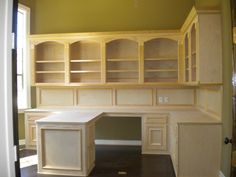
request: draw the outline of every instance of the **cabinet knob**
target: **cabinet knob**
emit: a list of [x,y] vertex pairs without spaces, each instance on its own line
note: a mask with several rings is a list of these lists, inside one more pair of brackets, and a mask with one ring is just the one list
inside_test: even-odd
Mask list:
[[229,139],[227,136],[224,140],[224,143],[227,144],[231,143],[232,145],[232,139]]

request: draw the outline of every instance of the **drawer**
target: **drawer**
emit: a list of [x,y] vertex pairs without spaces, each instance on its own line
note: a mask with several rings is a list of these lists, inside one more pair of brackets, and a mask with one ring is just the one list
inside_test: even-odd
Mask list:
[[37,119],[43,118],[50,115],[52,113],[31,113],[33,114],[26,113],[26,117],[28,121],[32,121],[39,120]]
[[148,116],[144,118],[144,123],[147,124],[157,124],[155,123],[162,124],[167,124],[168,118],[168,116],[167,115],[163,116],[154,115],[152,116]]

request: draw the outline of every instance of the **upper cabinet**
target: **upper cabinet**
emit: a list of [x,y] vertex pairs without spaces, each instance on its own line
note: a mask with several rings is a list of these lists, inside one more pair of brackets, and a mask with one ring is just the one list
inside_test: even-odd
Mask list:
[[144,45],[144,82],[178,82],[178,41],[166,38],[157,38],[145,42]]
[[127,85],[147,85],[160,84],[162,85],[166,83],[175,85],[178,84],[178,53],[180,40],[182,35],[176,30],[165,32],[162,31],[124,32],[99,33],[77,34],[32,35],[30,40],[31,42],[31,55],[34,66],[32,72],[34,76],[32,84],[38,86],[42,85],[71,86],[102,85],[110,85],[114,84]]
[[64,44],[58,42],[46,41],[45,41],[34,46],[34,48],[32,53],[33,57],[32,58],[34,59],[33,66],[34,71],[33,72],[33,79],[35,83],[43,84],[46,83],[54,84],[56,83],[63,84],[65,81],[65,55]]
[[207,10],[197,10],[193,8],[185,22],[181,30],[184,35],[182,42],[183,48],[183,57],[181,60],[184,66],[183,79],[184,83],[196,85],[199,84],[222,84],[222,52],[221,19],[219,11]]
[[118,39],[110,41],[106,45],[106,82],[119,83],[138,83],[139,79],[139,47],[138,42],[132,40],[126,39]]
[[73,43],[69,45],[69,83],[100,83],[101,81],[101,46],[99,42],[89,41],[79,41]]
[[34,85],[82,86],[91,85],[139,85],[173,85],[186,84],[190,85],[209,84],[222,84],[222,41],[220,12],[211,10],[196,10],[194,7],[180,30],[152,31],[116,32],[84,33],[64,34],[34,35],[30,36],[31,48],[32,72],[32,80]]

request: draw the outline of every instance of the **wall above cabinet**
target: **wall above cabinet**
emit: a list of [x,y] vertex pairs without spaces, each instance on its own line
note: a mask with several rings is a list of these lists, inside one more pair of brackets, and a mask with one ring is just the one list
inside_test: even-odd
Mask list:
[[32,85],[41,86],[60,86],[113,85],[179,85],[188,84],[192,85],[207,84],[222,84],[222,73],[221,38],[220,15],[217,11],[197,11],[194,7],[188,17],[181,30],[148,31],[110,32],[88,33],[56,34],[36,35],[30,35],[32,68]]

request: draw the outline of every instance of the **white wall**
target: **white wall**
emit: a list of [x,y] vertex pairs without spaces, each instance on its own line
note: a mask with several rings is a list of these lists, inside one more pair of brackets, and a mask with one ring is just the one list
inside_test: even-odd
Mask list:
[[0,177],[14,177],[15,175],[14,159],[13,136],[12,104],[11,87],[11,48],[11,37],[12,15],[12,0],[0,0],[0,25],[1,23],[0,32]]

